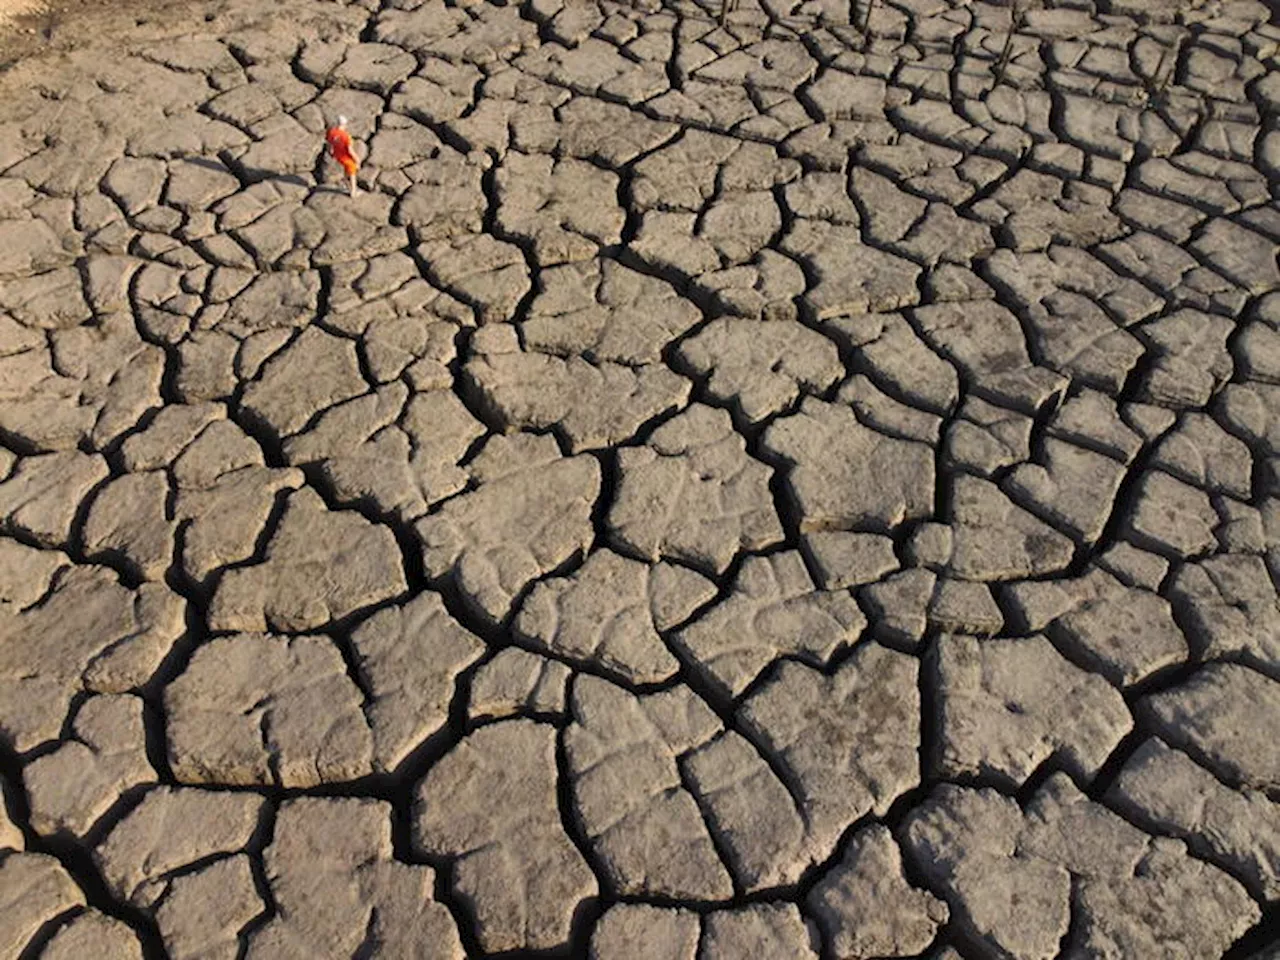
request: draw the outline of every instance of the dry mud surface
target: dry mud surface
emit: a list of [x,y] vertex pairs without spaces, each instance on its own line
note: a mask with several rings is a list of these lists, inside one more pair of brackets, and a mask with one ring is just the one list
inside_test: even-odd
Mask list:
[[[930,0],[741,0],[724,27],[693,3],[235,0],[150,18],[48,22],[0,83],[0,959],[589,957],[598,960],[1254,958],[1280,940],[1280,208],[1280,33],[1256,1],[1097,0],[1010,6]],[[344,113],[367,158],[354,202],[320,151],[325,124]]]

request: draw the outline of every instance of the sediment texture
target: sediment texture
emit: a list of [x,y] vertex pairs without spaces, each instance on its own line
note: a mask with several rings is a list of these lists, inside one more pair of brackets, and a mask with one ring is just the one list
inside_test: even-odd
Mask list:
[[[956,0],[743,0],[727,14],[690,0],[230,0],[186,7],[169,24],[58,58],[32,58],[0,82],[0,958],[335,958],[590,957],[596,960],[1242,958],[1280,938],[1280,93],[1280,30],[1254,0],[1067,0],[1007,5]],[[354,200],[319,147],[342,113],[365,159]]]

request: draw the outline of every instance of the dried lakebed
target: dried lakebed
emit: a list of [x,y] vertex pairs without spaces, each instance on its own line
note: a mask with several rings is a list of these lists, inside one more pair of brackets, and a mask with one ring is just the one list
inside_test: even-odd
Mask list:
[[[0,78],[0,959],[589,957],[593,960],[1259,958],[1280,938],[1280,210],[1280,34],[1260,2],[1093,0],[1011,6],[931,0],[742,0],[726,21],[692,3],[210,0],[151,34],[27,59]],[[341,113],[364,148],[363,195],[352,201],[321,150],[323,129]]]

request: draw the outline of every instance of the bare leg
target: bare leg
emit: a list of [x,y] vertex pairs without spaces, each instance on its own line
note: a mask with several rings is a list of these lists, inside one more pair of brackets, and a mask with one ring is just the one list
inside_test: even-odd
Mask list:
[[360,192],[357,185],[357,174],[353,172],[349,175],[350,189],[350,197],[355,198]]

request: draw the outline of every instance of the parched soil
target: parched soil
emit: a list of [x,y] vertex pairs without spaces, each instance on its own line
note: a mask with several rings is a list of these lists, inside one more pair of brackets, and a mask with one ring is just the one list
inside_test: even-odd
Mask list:
[[[593,960],[1055,960],[1274,960],[1280,920],[1280,31],[1253,0],[1111,0],[1000,4],[947,0],[743,0],[723,14],[716,0],[358,0],[55,1],[0,31],[0,960],[589,958]],[[324,150],[325,130],[344,115],[362,159],[357,197]]]

